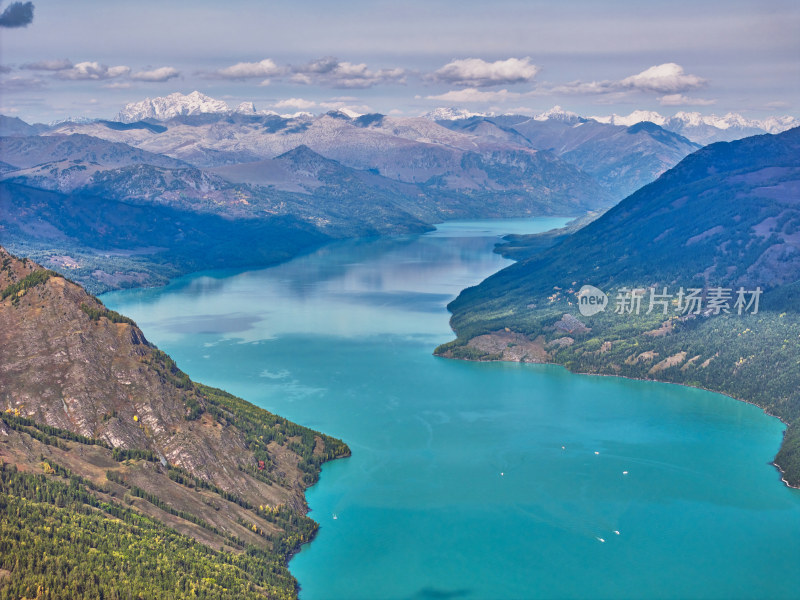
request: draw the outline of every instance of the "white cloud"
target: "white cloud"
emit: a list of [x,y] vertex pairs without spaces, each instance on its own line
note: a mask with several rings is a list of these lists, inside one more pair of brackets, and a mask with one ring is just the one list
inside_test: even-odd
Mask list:
[[558,94],[573,94],[584,95],[608,93],[615,90],[614,81],[586,82],[574,81],[567,83],[551,87],[548,91]]
[[345,61],[340,61],[335,57],[330,56],[314,60],[304,65],[293,67],[294,73],[290,79],[292,83],[307,84],[315,83],[331,87],[348,89],[367,88],[382,83],[405,83],[407,71],[401,68],[370,70],[365,63],[356,64]]
[[[649,68],[639,73],[620,80],[609,80],[586,82],[576,81],[565,84],[549,87],[548,92],[556,94],[599,95],[621,99],[632,92],[661,93],[670,103],[672,95],[677,99],[681,92],[706,86],[707,81],[699,76],[684,73],[684,68],[675,63],[663,63]],[[702,104],[702,99],[700,102],[694,101],[695,104]]]
[[214,72],[213,76],[226,79],[270,78],[282,74],[284,70],[276,64],[270,59],[265,59],[258,62],[241,62],[231,66],[220,69]]
[[459,86],[482,87],[531,82],[541,68],[531,63],[531,57],[512,58],[490,62],[477,58],[454,60],[433,73],[428,78],[434,81],[443,82]]
[[289,79],[290,82],[303,85],[308,85],[312,83],[311,77],[303,73],[294,73]]
[[[132,73],[130,67],[123,65],[109,67],[96,61],[85,61],[74,64],[68,59],[59,59],[55,60],[45,60],[24,64],[21,68],[27,70],[53,72],[55,77],[68,80],[104,80],[128,77],[134,81],[161,82],[180,76],[180,72],[172,67],[162,67],[150,70],[142,70]],[[114,86],[108,85],[103,87],[123,87],[124,83]]]
[[71,68],[58,71],[57,74],[58,78],[73,80],[102,80],[114,78],[126,75],[130,73],[130,67],[122,65],[110,67],[99,63],[95,61],[86,61],[76,64]]
[[618,83],[621,87],[667,94],[674,94],[706,85],[706,80],[694,75],[686,74],[681,66],[675,63],[665,63],[660,65],[653,66],[635,75],[623,79]]
[[306,110],[317,106],[316,102],[299,98],[289,98],[280,101],[274,104],[273,108],[279,109],[290,108],[296,108],[300,110]]
[[69,69],[73,67],[73,65],[71,61],[67,59],[58,59],[54,60],[44,60],[22,65],[22,68],[28,70],[53,71],[59,71]]
[[116,66],[110,67],[106,70],[106,74],[108,78],[113,78],[126,75],[130,73],[131,69],[127,66],[119,65],[121,66]]
[[661,97],[659,100],[660,104],[664,106],[707,106],[715,104],[716,100],[712,99],[692,98],[686,96],[682,94],[670,94]]
[[101,86],[107,89],[128,89],[132,87],[132,83],[128,82],[115,81]]
[[518,99],[524,95],[504,89],[497,91],[483,91],[476,88],[466,88],[461,90],[454,90],[438,95],[427,96],[425,99],[442,101],[450,103],[477,103],[502,102]]
[[156,82],[163,82],[179,76],[180,72],[176,69],[172,67],[162,67],[151,70],[134,72],[131,76],[131,79],[139,81]]

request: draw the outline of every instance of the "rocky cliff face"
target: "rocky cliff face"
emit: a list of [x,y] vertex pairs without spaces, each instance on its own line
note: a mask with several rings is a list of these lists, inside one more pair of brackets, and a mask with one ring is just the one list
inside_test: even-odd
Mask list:
[[[163,361],[136,326],[125,322],[115,323],[105,316],[93,320],[84,308],[103,311],[103,306],[78,286],[61,277],[51,277],[40,284],[6,298],[0,310],[0,408],[13,410],[42,423],[108,442],[113,447],[147,449],[164,456],[168,461],[212,480],[224,482],[226,470],[232,454],[235,464],[245,459],[244,442],[236,431],[221,433],[206,419],[187,421],[187,400],[198,400],[195,390],[179,388],[165,377]],[[39,266],[32,262],[21,263],[11,259],[10,269],[5,269],[0,277],[0,287],[6,288],[34,272]],[[9,255],[2,250],[0,261],[9,260]]]
[[[151,345],[134,322],[108,309],[79,286],[29,260],[19,260],[0,247],[0,408],[6,420],[0,435],[0,458],[24,469],[35,469],[42,455],[101,486],[123,485],[122,494],[133,485],[159,498],[170,510],[156,510],[151,502],[138,501],[144,512],[162,513],[163,520],[214,547],[231,543],[226,535],[253,543],[259,540],[248,523],[272,534],[289,531],[271,521],[263,510],[248,513],[248,507],[279,507],[302,516],[306,511],[303,490],[315,480],[322,461],[349,453],[342,443],[289,422],[227,394],[194,384],[166,354]],[[196,493],[187,494],[186,482],[177,481],[179,470],[193,486],[206,488],[205,501]],[[175,514],[182,511],[199,517],[218,533]],[[40,433],[54,427],[57,441],[50,443]],[[67,432],[80,441],[73,442]]]

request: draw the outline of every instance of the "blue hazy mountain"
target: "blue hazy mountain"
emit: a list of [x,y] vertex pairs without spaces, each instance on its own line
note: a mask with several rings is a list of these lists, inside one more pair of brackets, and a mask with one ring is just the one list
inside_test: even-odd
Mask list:
[[569,113],[552,111],[536,118],[513,115],[490,117],[477,116],[465,119],[436,121],[453,130],[471,132],[486,139],[504,139],[536,149],[548,151],[592,176],[607,190],[620,199],[653,180],[700,146],[680,135],[666,130],[650,122],[642,122],[628,127],[598,122]]

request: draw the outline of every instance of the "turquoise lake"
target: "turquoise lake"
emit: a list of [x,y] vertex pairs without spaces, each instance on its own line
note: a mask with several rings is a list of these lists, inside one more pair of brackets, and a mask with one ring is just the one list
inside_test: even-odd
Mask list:
[[717,394],[671,385],[572,374],[557,366],[458,362],[431,356],[435,346],[453,338],[445,305],[462,290],[511,263],[491,251],[501,234],[542,231],[565,223],[564,219],[544,218],[528,220],[448,223],[428,235],[336,243],[282,265],[260,270],[206,272],[182,278],[163,288],[105,294],[102,299],[111,308],[134,318],[151,341],[170,354],[193,379],[227,390],[282,416],[345,440],[354,456],[325,465],[320,482],[307,492],[312,517],[321,524],[318,536],[289,565],[301,585],[301,600],[612,598],[800,598],[800,491],[785,487],[771,462],[779,446],[784,425],[757,408]]

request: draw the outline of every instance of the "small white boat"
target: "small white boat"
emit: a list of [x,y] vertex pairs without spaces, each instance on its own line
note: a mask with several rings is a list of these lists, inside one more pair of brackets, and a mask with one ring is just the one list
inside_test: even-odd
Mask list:
[[605,543],[606,540],[604,538],[596,537],[596,539],[602,543]]
[[620,532],[618,530],[614,530],[613,533],[617,535],[620,535]]
[[338,515],[334,513],[333,515],[333,519],[336,520],[338,519]]

